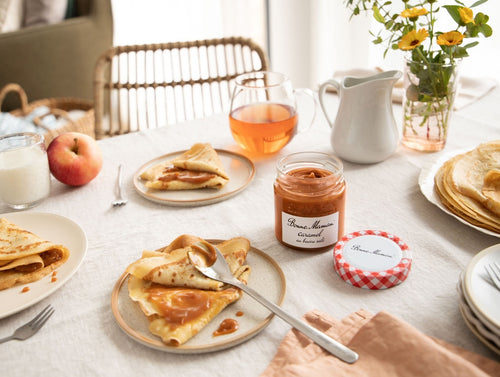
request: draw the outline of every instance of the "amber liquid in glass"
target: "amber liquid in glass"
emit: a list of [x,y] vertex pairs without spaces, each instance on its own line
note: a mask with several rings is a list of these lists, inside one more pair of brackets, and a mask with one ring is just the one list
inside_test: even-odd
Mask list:
[[275,103],[256,103],[240,107],[232,111],[229,117],[230,128],[234,138],[241,147],[249,151],[257,153],[266,154],[277,152],[282,148],[291,140],[295,133],[298,120],[297,114],[294,108],[287,105]]

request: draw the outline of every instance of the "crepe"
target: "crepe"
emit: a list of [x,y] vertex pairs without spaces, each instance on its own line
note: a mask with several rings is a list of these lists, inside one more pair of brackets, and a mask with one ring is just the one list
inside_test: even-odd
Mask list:
[[455,156],[444,163],[438,170],[435,176],[435,190],[443,204],[453,213],[472,224],[496,232],[500,232],[500,141],[493,141],[480,145],[471,151]]
[[4,218],[0,218],[0,290],[6,289],[19,284],[29,283],[40,279],[59,267],[68,260],[70,253],[66,247],[43,239],[36,235],[12,223]]
[[209,143],[197,143],[180,156],[170,161],[160,163],[155,165],[141,173],[140,177],[145,181],[145,186],[152,189],[163,190],[184,190],[204,188],[213,188],[220,189],[230,180],[217,153]]
[[[176,346],[184,343],[195,335],[226,307],[240,298],[242,293],[239,289],[227,286],[222,283],[206,277],[194,268],[189,261],[187,253],[192,250],[192,245],[208,242],[198,237],[189,235],[183,235],[178,237],[167,246],[153,251],[144,251],[141,259],[128,266],[127,272],[131,274],[128,281],[129,297],[140,305],[143,312],[149,319],[149,329],[151,333],[160,337],[167,344]],[[236,237],[229,240],[216,244],[227,261],[234,276],[246,284],[251,271],[249,266],[244,264],[250,247],[249,241],[241,237]]]
[[[224,284],[206,277],[195,268],[190,262],[187,253],[192,250],[190,245],[204,240],[193,236],[182,235],[171,243],[175,245],[189,245],[179,248],[175,248],[170,245],[155,251],[144,251],[141,259],[129,265],[126,270],[129,274],[143,280],[160,284],[171,287],[185,287],[201,289],[218,290],[222,289]],[[232,273],[238,278],[244,279],[249,273],[250,267],[243,265],[251,245],[247,239],[240,237],[236,237],[218,244],[217,246],[224,256],[230,267]]]
[[227,306],[241,297],[241,290],[230,288],[218,291],[203,290],[187,288],[169,287],[144,281],[134,277],[130,277],[128,284],[130,298],[139,303],[143,312],[147,315],[150,322],[149,327],[151,333],[158,336],[168,345],[177,346],[184,343],[195,335],[202,329]]

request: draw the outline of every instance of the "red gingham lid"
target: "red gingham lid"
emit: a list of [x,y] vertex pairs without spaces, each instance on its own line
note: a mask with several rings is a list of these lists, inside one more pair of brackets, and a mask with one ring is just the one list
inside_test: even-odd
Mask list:
[[351,285],[362,288],[371,289],[385,289],[401,283],[407,278],[411,268],[411,254],[407,245],[398,237],[383,231],[365,230],[348,234],[338,241],[334,249],[334,268],[341,278]]

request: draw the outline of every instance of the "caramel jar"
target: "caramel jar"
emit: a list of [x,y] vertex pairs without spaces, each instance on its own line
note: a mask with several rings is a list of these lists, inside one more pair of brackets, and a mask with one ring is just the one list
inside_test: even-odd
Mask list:
[[306,251],[322,251],[330,249],[344,234],[344,219],[346,195],[346,186],[343,174],[343,166],[341,161],[332,155],[316,152],[299,152],[283,158],[277,163],[277,174],[274,186],[275,212],[275,236],[283,244],[294,249]]

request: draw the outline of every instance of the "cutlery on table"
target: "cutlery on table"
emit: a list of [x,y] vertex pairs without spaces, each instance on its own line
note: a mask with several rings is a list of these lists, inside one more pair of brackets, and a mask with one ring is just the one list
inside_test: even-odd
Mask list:
[[499,263],[495,262],[488,264],[485,265],[485,269],[488,275],[492,281],[496,288],[500,290],[500,267]]
[[210,250],[206,250],[209,246],[199,243],[192,246],[193,250],[188,252],[188,257],[193,266],[204,275],[212,279],[235,286],[243,291],[263,305],[272,312],[298,330],[330,353],[347,363],[355,363],[358,359],[358,354],[325,334],[306,323],[292,316],[286,312],[277,305],[269,301],[257,292],[234,277],[223,255],[217,247],[212,245],[215,250],[216,255],[215,262],[211,263]]
[[49,304],[36,316],[32,320],[20,327],[16,329],[12,335],[5,338],[0,339],[0,344],[14,339],[21,340],[25,340],[37,333],[40,328],[44,325],[54,312],[56,310]]
[[122,193],[122,173],[121,175],[122,169],[122,165],[120,164],[118,168],[118,173],[116,186],[117,194],[117,199],[112,202],[112,206],[116,207],[117,206],[122,206],[126,204],[127,200],[123,198]]

